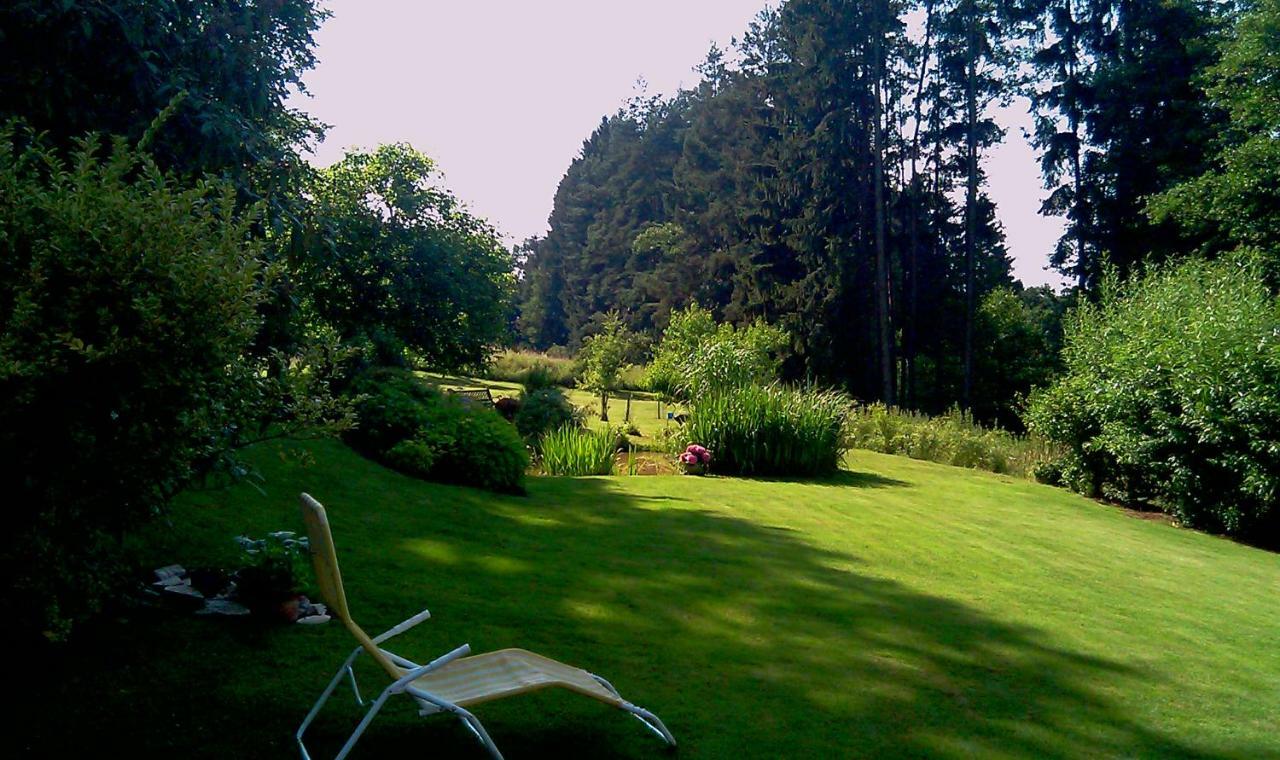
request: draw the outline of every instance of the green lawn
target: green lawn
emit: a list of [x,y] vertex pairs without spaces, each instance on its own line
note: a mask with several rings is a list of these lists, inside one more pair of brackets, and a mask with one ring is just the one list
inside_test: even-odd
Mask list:
[[[682,406],[660,403],[654,393],[621,391],[616,395],[611,396],[609,402],[610,424],[621,425],[625,419],[626,399],[628,395],[632,397],[631,419],[640,432],[639,443],[654,443],[655,437],[663,429],[677,424],[668,420],[667,413],[680,414],[685,410]],[[522,387],[516,383],[446,375],[435,373],[420,373],[426,378],[444,388],[466,388],[488,387],[496,399],[503,396],[519,396]],[[564,390],[571,403],[590,412],[589,424],[600,425],[599,412],[600,408],[599,395],[577,388]]]
[[[683,758],[1008,757],[1280,757],[1280,557],[1146,520],[1035,483],[857,451],[846,474],[812,483],[685,477],[533,478],[525,499],[428,484],[391,473],[330,442],[309,445],[315,457],[305,467],[267,447],[259,452],[267,494],[246,487],[190,494],[181,501],[162,559],[195,564],[230,554],[232,535],[299,526],[295,493],[305,488],[328,505],[354,613],[367,630],[379,630],[428,605],[435,618],[397,640],[394,648],[421,662],[466,641],[477,651],[523,646],[604,674],[630,699],[659,713],[679,739]],[[86,749],[105,756],[287,757],[293,730],[352,642],[339,625],[276,627],[145,614],[100,623],[40,673],[57,687],[18,682],[10,715],[25,750],[55,757]],[[476,708],[507,757],[661,757],[661,743],[629,717],[572,694],[546,692]],[[418,719],[404,703],[378,719],[352,757],[483,757],[470,735],[448,718]],[[342,690],[314,729],[316,757],[331,757],[360,714]],[[365,668],[367,689],[381,681]]]

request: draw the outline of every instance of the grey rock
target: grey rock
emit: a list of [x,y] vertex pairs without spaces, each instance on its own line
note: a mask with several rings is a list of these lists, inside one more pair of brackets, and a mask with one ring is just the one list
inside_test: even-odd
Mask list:
[[180,578],[186,575],[187,572],[183,566],[176,564],[165,566],[166,567],[157,568],[154,572],[158,581],[162,582],[171,578]]
[[181,583],[163,587],[162,596],[166,602],[180,609],[194,610],[203,607],[205,600],[203,594],[186,583]]
[[202,609],[196,611],[196,615],[225,616],[246,616],[250,614],[250,610],[243,605],[236,602],[225,599],[211,599],[206,601]]

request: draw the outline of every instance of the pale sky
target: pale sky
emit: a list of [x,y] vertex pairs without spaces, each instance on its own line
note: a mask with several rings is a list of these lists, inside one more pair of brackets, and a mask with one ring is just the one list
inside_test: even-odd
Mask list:
[[[649,94],[670,94],[697,81],[694,70],[713,41],[726,48],[732,36],[740,35],[767,0],[338,0],[328,0],[333,15],[316,35],[318,64],[305,78],[313,97],[296,103],[332,128],[312,159],[319,166],[337,161],[345,149],[405,140],[437,161],[449,188],[478,215],[487,219],[513,243],[545,232],[558,182],[600,120],[638,92],[637,80],[644,78]],[[986,163],[993,195],[1015,259],[1015,274],[1026,284],[1061,283],[1059,276],[1043,270],[1062,223],[1036,214],[1042,195],[1037,164],[1020,131],[1029,123],[1023,102],[1001,112],[1001,121],[1011,128],[1004,145],[990,153]]]

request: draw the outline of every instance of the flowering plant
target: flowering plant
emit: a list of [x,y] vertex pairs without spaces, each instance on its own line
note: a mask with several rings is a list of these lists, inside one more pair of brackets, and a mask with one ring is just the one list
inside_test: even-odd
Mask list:
[[711,452],[703,446],[695,444],[690,444],[683,453],[678,456],[678,460],[684,467],[686,474],[701,474],[712,459]]

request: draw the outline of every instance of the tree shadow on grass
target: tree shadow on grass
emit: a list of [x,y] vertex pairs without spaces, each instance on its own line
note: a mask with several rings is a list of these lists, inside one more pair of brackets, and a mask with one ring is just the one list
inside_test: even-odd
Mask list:
[[[1113,756],[1208,756],[1125,718],[1125,708],[1105,696],[1112,687],[1135,684],[1145,676],[1123,664],[1052,647],[1037,630],[996,621],[960,603],[848,570],[858,558],[814,548],[788,532],[711,511],[655,508],[605,487],[606,480],[556,480],[534,486],[542,509],[460,493],[452,528],[443,534],[427,519],[405,527],[390,554],[407,563],[428,558],[421,591],[433,597],[438,626],[484,650],[514,645],[538,650],[613,678],[625,696],[658,712],[682,742],[681,754],[693,757],[1009,756],[1044,757]],[[638,726],[573,696],[547,695],[479,710],[508,757],[651,756],[655,747]],[[465,758],[473,740],[456,729],[396,726],[374,741],[388,751],[431,735]],[[853,475],[842,485],[885,485]],[[440,540],[453,549],[447,556],[438,551]]]
[[[328,504],[355,615],[367,629],[382,629],[428,605],[435,618],[394,641],[393,649],[421,662],[468,641],[476,652],[519,645],[611,678],[625,697],[660,714],[680,741],[686,758],[1001,756],[1049,758],[1112,756],[1215,757],[1135,722],[1111,693],[1131,693],[1149,676],[1123,664],[1054,647],[1040,631],[995,619],[969,606],[856,571],[858,557],[816,548],[788,529],[764,526],[719,511],[673,506],[670,498],[628,496],[606,479],[534,479],[529,500],[394,478],[389,482],[314,470],[273,486],[272,509],[289,515],[295,491],[309,489]],[[63,719],[69,731],[84,717],[96,750],[128,749],[133,756],[276,757],[292,752],[291,733],[352,642],[337,625],[308,631],[183,620],[109,634],[50,674],[71,677],[66,685],[39,695],[27,714],[71,708]],[[629,717],[581,697],[553,690],[475,708],[508,758],[660,757],[660,743]],[[406,699],[377,720],[354,756],[483,757],[474,739],[449,718],[419,719]],[[359,716],[343,687],[313,731],[313,757],[332,757]],[[81,742],[44,724],[43,754],[29,742],[28,753],[54,755]],[[853,473],[834,484],[861,487],[896,485]],[[367,696],[386,683],[378,674],[363,668]]]
[[908,482],[871,472],[842,469],[830,475],[806,479],[802,479],[778,477],[750,477],[746,479],[758,482],[771,483],[804,483],[809,485],[843,487],[868,488],[911,487]]

